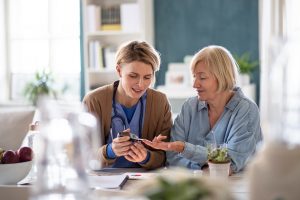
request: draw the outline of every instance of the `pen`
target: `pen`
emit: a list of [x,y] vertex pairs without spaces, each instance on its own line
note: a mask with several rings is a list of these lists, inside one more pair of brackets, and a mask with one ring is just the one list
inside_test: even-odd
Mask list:
[[131,176],[141,176],[141,174],[134,174]]

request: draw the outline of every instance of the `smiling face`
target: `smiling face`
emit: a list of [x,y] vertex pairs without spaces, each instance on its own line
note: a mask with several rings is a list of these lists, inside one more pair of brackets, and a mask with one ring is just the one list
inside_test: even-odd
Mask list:
[[215,99],[217,95],[218,84],[217,80],[212,74],[209,70],[207,65],[203,61],[199,61],[201,62],[197,63],[194,69],[193,76],[194,80],[193,81],[193,86],[197,91],[198,95],[198,99],[202,101],[211,101]]
[[154,77],[154,73],[151,65],[138,61],[133,61],[133,62],[120,65],[117,66],[117,70],[120,78],[120,84],[124,93],[125,93],[126,97],[128,97],[134,99],[139,99],[146,91],[149,87]]

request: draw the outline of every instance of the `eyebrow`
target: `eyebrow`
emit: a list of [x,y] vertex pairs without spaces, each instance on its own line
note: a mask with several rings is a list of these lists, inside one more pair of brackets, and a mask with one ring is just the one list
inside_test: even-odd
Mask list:
[[198,72],[193,74],[198,75],[203,75],[201,74],[206,75],[208,75],[204,72]]
[[[139,75],[141,74],[139,74],[134,72],[130,72],[130,74]],[[147,75],[142,75],[145,76],[152,76],[154,74],[145,74]]]

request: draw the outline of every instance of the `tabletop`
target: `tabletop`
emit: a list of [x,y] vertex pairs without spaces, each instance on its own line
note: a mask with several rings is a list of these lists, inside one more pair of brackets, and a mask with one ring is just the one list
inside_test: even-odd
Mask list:
[[[244,173],[237,173],[239,174],[234,174],[230,176],[226,179],[226,183],[228,183],[229,188],[234,197],[238,200],[249,200],[249,191],[247,178],[246,178]],[[28,200],[30,196],[30,191],[33,186],[31,185],[0,185],[0,200]],[[129,179],[121,189],[97,189],[93,191],[94,196],[101,197],[96,199],[126,199],[126,196],[131,189],[137,184],[139,184],[141,180],[137,180]],[[115,169],[111,171],[106,171],[98,172],[98,175],[105,175],[120,174],[126,172],[146,172],[140,169]],[[208,176],[206,171],[204,169],[203,175]],[[153,173],[151,170],[149,173]]]

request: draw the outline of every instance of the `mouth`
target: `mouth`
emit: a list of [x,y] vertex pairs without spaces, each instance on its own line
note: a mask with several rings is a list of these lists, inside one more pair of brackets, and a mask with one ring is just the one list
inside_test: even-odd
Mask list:
[[144,91],[145,90],[137,89],[132,88],[132,91],[137,94],[142,94]]
[[205,91],[202,90],[196,90],[198,94],[199,95]]

